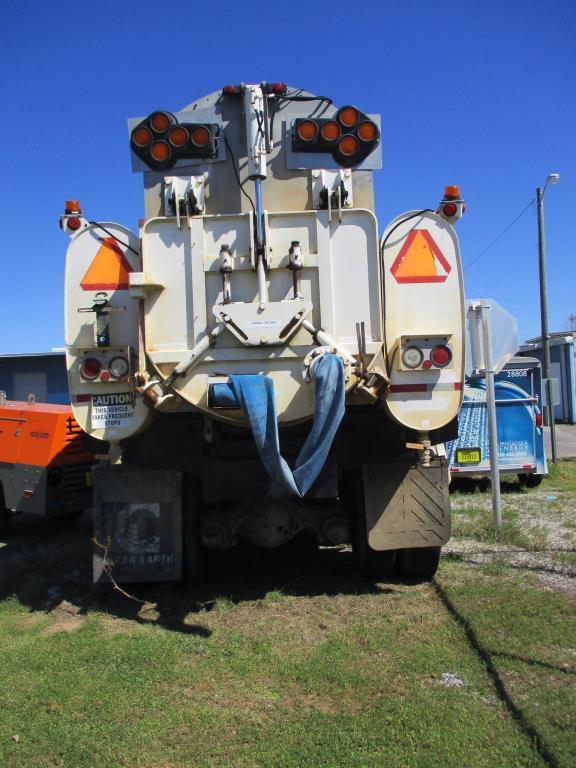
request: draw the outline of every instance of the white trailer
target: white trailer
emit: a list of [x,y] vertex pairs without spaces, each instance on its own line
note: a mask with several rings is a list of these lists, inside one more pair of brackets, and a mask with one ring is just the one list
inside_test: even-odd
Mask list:
[[[94,471],[97,535],[120,581],[198,578],[202,548],[228,549],[245,540],[267,547],[280,546],[302,532],[314,533],[320,545],[353,544],[361,571],[368,576],[432,577],[450,530],[447,463],[433,447],[456,435],[464,372],[463,287],[458,243],[453,227],[465,209],[457,187],[448,186],[438,206],[402,213],[380,232],[376,217],[372,173],[382,162],[380,117],[280,83],[227,86],[174,112],[159,110],[146,117],[128,120],[133,170],[143,174],[145,215],[136,234],[116,223],[88,221],[76,201],[68,201],[60,226],[71,236],[66,269],[66,347],[70,389],[75,418],[86,432],[110,445],[107,456]],[[96,550],[95,579],[100,579],[107,564]]]

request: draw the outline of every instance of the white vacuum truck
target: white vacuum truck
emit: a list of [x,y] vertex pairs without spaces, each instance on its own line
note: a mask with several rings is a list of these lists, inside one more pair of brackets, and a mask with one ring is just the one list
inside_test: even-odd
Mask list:
[[95,540],[94,580],[100,582],[111,568],[118,582],[199,578],[203,549],[230,549],[243,541],[264,547],[279,547],[297,536],[314,535],[321,546],[352,543],[361,572],[368,577],[432,578],[450,531],[447,461],[434,447],[456,436],[464,373],[464,303],[459,247],[453,226],[465,209],[457,187],[449,185],[436,209],[413,210],[396,217],[381,233],[376,219],[372,171],[381,166],[381,117],[281,83],[229,85],[174,112],[163,110],[128,121],[133,171],[143,173],[145,215],[136,234],[119,224],[88,220],[75,200],[68,201],[60,226],[71,238],[66,261],[65,332],[70,393],[75,419],[88,434],[104,442],[99,464],[94,468]]

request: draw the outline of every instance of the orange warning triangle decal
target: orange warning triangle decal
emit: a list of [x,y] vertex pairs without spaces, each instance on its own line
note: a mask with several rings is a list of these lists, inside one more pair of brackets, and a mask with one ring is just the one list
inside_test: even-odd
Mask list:
[[421,283],[444,282],[452,268],[437,245],[428,230],[420,229],[414,229],[409,233],[390,270],[398,283]]
[[133,271],[125,256],[116,240],[111,237],[101,239],[102,244],[91,263],[80,284],[81,288],[86,291],[97,290],[129,289],[129,273]]

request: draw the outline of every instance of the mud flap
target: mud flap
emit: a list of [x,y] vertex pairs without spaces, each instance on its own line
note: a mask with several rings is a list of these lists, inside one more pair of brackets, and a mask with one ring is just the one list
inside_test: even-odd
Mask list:
[[95,584],[106,584],[109,580],[107,568],[118,583],[168,581],[182,579],[182,476],[178,471],[138,469],[120,466],[96,466],[93,470],[94,496],[94,528],[93,579]]
[[409,462],[400,462],[383,465],[369,465],[362,468],[366,525],[369,545],[375,551],[421,547],[440,547],[449,540],[451,527],[450,514],[448,466],[445,458],[436,458],[428,468]]

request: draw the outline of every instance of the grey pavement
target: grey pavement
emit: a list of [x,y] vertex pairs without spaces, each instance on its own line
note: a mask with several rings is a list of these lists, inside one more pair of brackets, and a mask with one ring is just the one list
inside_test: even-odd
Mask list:
[[[555,429],[556,437],[557,455],[559,459],[576,459],[576,425],[557,424]],[[545,435],[545,440],[546,456],[551,459],[551,444],[549,430],[546,426],[544,429]]]

